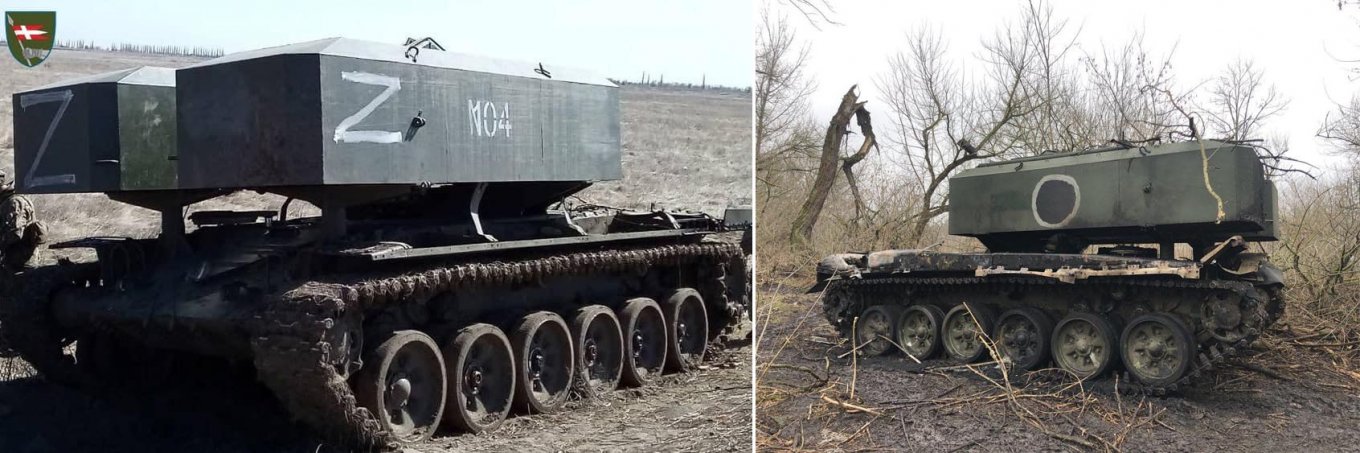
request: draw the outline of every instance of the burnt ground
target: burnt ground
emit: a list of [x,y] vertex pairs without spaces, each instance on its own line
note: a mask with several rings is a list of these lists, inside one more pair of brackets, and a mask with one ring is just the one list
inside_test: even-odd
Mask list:
[[[1360,374],[1334,365],[1355,354],[1354,345],[1321,344],[1288,326],[1288,316],[1238,359],[1178,394],[1164,397],[1142,396],[1115,391],[1116,380],[1109,378],[1083,389],[1053,374],[1012,377],[1015,386],[1010,393],[995,366],[977,373],[941,359],[918,364],[900,355],[857,360],[845,354],[849,350],[823,317],[817,295],[805,295],[786,287],[761,287],[757,356],[757,445],[762,450],[865,451],[1060,451],[1081,450],[1180,451],[1360,451]],[[869,411],[845,407],[844,402]]]
[[[192,371],[177,375],[173,383],[150,389],[102,390],[100,395],[49,383],[35,377],[0,382],[0,452],[98,451],[103,452],[197,451],[202,452],[328,452],[343,451],[323,443],[301,425],[293,422],[264,387],[254,382],[248,367],[196,363]],[[403,452],[476,451],[749,451],[751,434],[750,345],[734,345],[713,355],[697,373],[665,375],[657,385],[619,390],[603,400],[573,400],[565,413],[512,417],[496,432],[479,435],[438,434],[426,443],[408,446]]]

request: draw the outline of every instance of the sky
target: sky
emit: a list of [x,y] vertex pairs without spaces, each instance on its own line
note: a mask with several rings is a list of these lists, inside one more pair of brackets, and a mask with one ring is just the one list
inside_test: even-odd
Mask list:
[[[1339,12],[1336,0],[1263,1],[1151,0],[1130,1],[1051,0],[1056,18],[1068,20],[1069,28],[1081,30],[1076,54],[1100,54],[1102,44],[1112,49],[1123,45],[1136,31],[1143,30],[1145,47],[1156,56],[1174,50],[1172,62],[1180,87],[1192,87],[1210,79],[1227,64],[1240,57],[1252,60],[1289,101],[1288,109],[1265,125],[1265,134],[1279,133],[1288,136],[1292,156],[1312,163],[1324,171],[1342,161],[1315,135],[1326,114],[1350,99],[1360,86],[1360,80],[1352,81],[1350,70],[1360,65],[1341,63],[1338,59],[1360,60],[1360,8],[1351,5]],[[1012,0],[926,1],[882,0],[833,1],[833,19],[841,25],[821,25],[819,30],[780,0],[768,0],[772,11],[789,15],[802,40],[811,46],[810,72],[819,85],[811,104],[820,124],[829,119],[846,88],[857,83],[872,112],[875,101],[874,77],[887,71],[886,57],[905,47],[907,33],[925,26],[941,31],[956,67],[968,67],[982,51],[981,42],[1006,22],[1018,20],[1024,2]]]
[[56,11],[58,40],[82,39],[102,43],[166,44],[223,48],[227,53],[339,36],[400,44],[408,37],[433,37],[449,51],[528,61],[539,61],[588,69],[611,78],[637,81],[645,71],[654,78],[664,75],[666,81],[698,83],[707,75],[707,83],[747,88],[751,85],[753,45],[752,8],[740,2],[717,0],[589,0],[557,1],[471,0],[449,1],[420,0],[374,1],[237,0],[214,2],[195,2],[180,0],[56,1],[11,0],[0,2],[0,8],[11,11],[29,10]]

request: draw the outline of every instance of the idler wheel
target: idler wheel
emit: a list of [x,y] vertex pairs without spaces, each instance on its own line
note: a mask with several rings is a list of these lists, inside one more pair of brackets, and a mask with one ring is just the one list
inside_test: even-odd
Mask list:
[[1244,310],[1241,297],[1231,293],[1221,292],[1202,302],[1200,318],[1204,324],[1205,330],[1216,339],[1224,343],[1233,343],[1248,336],[1248,326],[1245,322]]
[[516,388],[515,407],[526,413],[541,413],[556,411],[567,401],[571,387],[575,361],[571,334],[564,320],[555,313],[543,311],[530,314],[522,319],[512,335],[511,342],[515,355],[516,373],[519,377]]
[[853,347],[857,348],[858,354],[865,356],[877,356],[886,354],[897,349],[893,344],[896,340],[895,329],[895,324],[903,310],[901,306],[877,305],[868,308],[863,311],[853,325],[855,342]]
[[352,381],[357,402],[368,410],[395,439],[404,442],[416,442],[427,439],[439,425],[445,407],[446,397],[445,363],[434,340],[424,333],[413,330],[395,331],[366,355],[366,364],[354,377]]
[[1059,322],[1055,328],[1051,342],[1054,361],[1063,369],[1072,373],[1082,380],[1098,377],[1109,371],[1117,360],[1118,352],[1117,344],[1118,338],[1114,324],[1107,318],[1098,314],[1082,312],[1073,312]]
[[648,298],[636,298],[628,301],[619,313],[619,317],[624,337],[624,363],[622,377],[622,382],[628,385],[641,386],[662,373],[666,361],[667,347],[666,323],[663,313],[656,302]]
[[668,298],[663,307],[666,320],[668,337],[667,370],[686,372],[696,370],[703,361],[708,339],[708,319],[705,304],[697,291],[690,288],[683,288],[678,290]]
[[1120,352],[1127,371],[1136,379],[1144,384],[1158,387],[1171,385],[1179,380],[1190,368],[1195,349],[1194,339],[1184,322],[1173,316],[1161,313],[1153,313],[1139,316],[1132,320],[1123,330]]
[[991,310],[979,304],[967,304],[961,303],[952,308],[945,316],[942,328],[943,346],[947,355],[956,360],[966,363],[977,362],[989,353],[983,342],[985,332],[989,331],[994,323]]
[[1013,369],[1024,371],[1037,370],[1048,362],[1050,351],[1050,341],[1053,329],[1052,321],[1043,311],[1032,307],[1022,307],[1008,310],[1001,315],[992,336],[999,354],[1005,359],[1009,360]]
[[935,306],[929,305],[914,305],[906,308],[902,313],[897,323],[897,341],[904,351],[920,361],[932,358],[939,353],[942,346],[940,339],[940,330],[944,317],[944,312]]
[[590,397],[600,397],[616,389],[618,385],[623,365],[623,339],[618,319],[612,310],[600,305],[593,305],[577,310],[571,325],[571,329],[576,347],[576,363],[578,386]]
[[445,421],[460,431],[476,433],[494,429],[503,422],[511,409],[516,379],[510,343],[502,331],[494,326],[480,323],[461,329],[452,342],[445,345],[442,349],[446,362],[450,390],[446,403],[451,416]]

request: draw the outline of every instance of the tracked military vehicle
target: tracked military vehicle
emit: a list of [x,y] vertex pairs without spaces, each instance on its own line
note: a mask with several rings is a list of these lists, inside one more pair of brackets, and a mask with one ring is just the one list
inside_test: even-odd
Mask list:
[[[571,68],[460,55],[418,45],[396,46],[345,39],[329,39],[224,56],[178,70],[141,68],[59,83],[13,95],[18,190],[32,194],[98,193],[161,213],[162,230],[155,238],[91,237],[54,244],[52,248],[92,248],[97,259],[31,268],[7,282],[3,313],[6,336],[13,348],[51,380],[93,388],[122,380],[150,379],[171,351],[246,363],[291,414],[331,440],[358,450],[424,439],[443,426],[451,433],[494,430],[510,413],[558,412],[573,392],[590,395],[651,383],[662,373],[691,371],[702,362],[709,344],[746,318],[750,301],[743,248],[734,241],[712,240],[715,233],[749,230],[749,210],[733,209],[725,222],[706,214],[568,207],[563,200],[598,181],[621,179],[618,88],[606,79]],[[197,211],[185,218],[185,206],[244,189],[287,196],[277,211]],[[293,199],[320,207],[319,217],[290,216]]]
[[1019,371],[1059,368],[1081,378],[1096,378],[1121,368],[1138,388],[1158,394],[1177,390],[1250,344],[1283,312],[1283,274],[1261,254],[1247,251],[1252,242],[1276,240],[1276,194],[1254,149],[1241,143],[1197,141],[1149,146],[1121,146],[987,163],[950,178],[948,232],[978,239],[986,252],[958,253],[923,250],[890,250],[829,256],[818,265],[818,289],[823,289],[824,316],[865,355],[903,353],[920,360],[943,357],[962,362],[978,362],[990,356],[985,340],[993,342],[1002,362]]

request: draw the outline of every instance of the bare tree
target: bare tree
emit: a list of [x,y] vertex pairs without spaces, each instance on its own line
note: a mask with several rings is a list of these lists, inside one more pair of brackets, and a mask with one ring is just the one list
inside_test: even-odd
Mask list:
[[1254,65],[1251,60],[1239,59],[1230,64],[1218,75],[1209,91],[1209,127],[1219,135],[1230,140],[1243,140],[1255,137],[1260,131],[1260,127],[1266,120],[1279,114],[1287,107],[1288,102],[1284,100],[1273,84],[1267,85],[1263,80],[1263,71]]
[[779,0],[784,3],[796,10],[815,28],[820,29],[820,24],[824,23],[834,25],[840,25],[833,18],[835,14],[835,9],[828,0]]
[[[858,101],[857,86],[852,86],[843,96],[837,111],[831,119],[826,131],[821,151],[821,156],[815,179],[806,199],[802,204],[792,225],[790,233],[790,241],[797,245],[805,246],[810,243],[812,233],[833,186],[838,167],[844,172],[851,186],[851,191],[855,198],[857,213],[861,209],[862,203],[855,181],[852,167],[863,160],[876,145],[876,138],[871,127],[869,112],[863,107],[868,101]],[[850,156],[842,157],[840,150],[852,116],[857,120],[863,140],[857,152]]]
[[757,176],[764,202],[759,204],[764,208],[787,178],[789,172],[811,172],[803,167],[803,162],[815,159],[818,144],[807,101],[815,89],[815,84],[805,72],[810,51],[806,45],[799,45],[796,35],[785,17],[774,17],[767,10],[761,25],[757,30],[754,100],[756,162]]
[[1019,147],[1030,153],[1039,153],[1051,150],[1070,150],[1086,145],[1089,140],[1088,122],[1083,110],[1083,99],[1078,67],[1071,62],[1080,30],[1072,30],[1067,20],[1056,17],[1050,4],[1031,1],[1026,5],[1022,22],[1029,44],[1032,48],[1034,61],[1022,80],[1023,88],[1031,94],[1026,99],[1037,106],[1031,114],[1014,120],[1006,133],[1010,134]]
[[1019,26],[1007,26],[985,45],[986,76],[979,82],[968,84],[944,58],[946,47],[938,34],[923,30],[909,36],[906,50],[889,58],[889,72],[878,79],[877,86],[884,94],[895,133],[890,140],[892,146],[902,152],[902,164],[910,181],[918,186],[920,199],[905,241],[911,243],[918,242],[932,220],[947,212],[947,179],[976,161],[1015,155],[1021,151],[1012,129],[1018,121],[1048,107],[1048,103],[1030,82],[1041,61],[1036,34],[1053,31],[1038,23],[1047,8],[1033,7],[1027,10]]
[[1360,96],[1354,96],[1347,104],[1338,106],[1336,111],[1329,113],[1317,133],[1318,137],[1326,139],[1338,147],[1340,151],[1353,157],[1360,158]]
[[754,104],[756,149],[767,158],[775,158],[791,151],[782,143],[773,142],[786,138],[797,125],[808,117],[809,107],[806,100],[816,88],[805,72],[810,50],[807,46],[798,44],[796,35],[785,17],[772,18],[768,11],[757,33]]
[[1189,103],[1189,91],[1178,90],[1173,83],[1174,75],[1171,69],[1171,60],[1175,49],[1163,56],[1154,55],[1144,46],[1141,34],[1137,34],[1122,46],[1113,49],[1102,47],[1100,55],[1088,55],[1083,58],[1092,91],[1088,100],[1092,138],[1096,140],[1144,140],[1170,136],[1173,131],[1189,130],[1181,106]]

